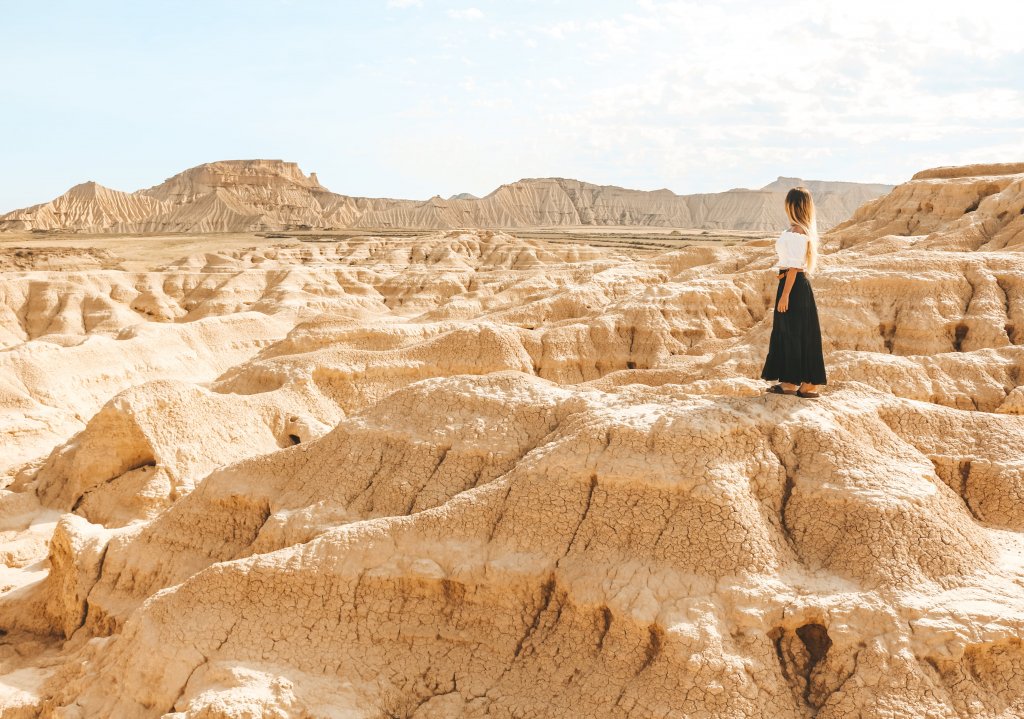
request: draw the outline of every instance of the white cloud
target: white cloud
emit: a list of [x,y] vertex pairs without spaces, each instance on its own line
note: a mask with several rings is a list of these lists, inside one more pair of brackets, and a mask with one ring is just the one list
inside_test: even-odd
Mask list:
[[447,13],[452,19],[461,20],[479,20],[484,17],[484,13],[476,7],[469,7],[462,9],[449,9]]
[[[985,132],[1010,127],[1024,114],[1024,82],[1000,63],[1024,61],[1019,43],[1005,27],[1024,21],[1022,6],[1005,4],[1002,11],[914,1],[864,0],[855,8],[846,3],[797,0],[779,6],[750,3],[644,2],[619,17],[605,17],[585,23],[579,47],[602,80],[586,85],[569,110],[555,113],[546,124],[558,142],[574,142],[596,154],[618,154],[625,164],[647,165],[648,174],[683,177],[687,167],[716,167],[815,162],[867,146],[905,153],[904,143],[941,143],[986,142]],[[950,82],[949,71],[958,70],[967,78],[960,87]],[[708,28],[729,28],[722,32],[708,32]]]
[[[628,3],[596,3],[587,14],[574,10],[575,3],[490,4],[475,8],[439,10],[438,15],[460,20],[484,20],[479,35],[456,31],[431,38],[435,47],[452,47],[433,67],[451,79],[451,106],[430,136],[450,133],[486,151],[479,156],[453,149],[452,172],[502,178],[556,174],[612,184],[689,192],[763,185],[781,173],[815,179],[898,181],[929,165],[1022,158],[1020,120],[1024,112],[1024,51],[1014,30],[1024,24],[1024,4],[989,0],[983,10],[942,0],[787,0],[769,5],[752,0],[724,0],[714,3],[680,0],[638,0]],[[471,70],[459,64],[464,57],[474,58]]]
[[580,30],[580,25],[574,20],[569,20],[538,27],[536,31],[551,38],[561,40]]

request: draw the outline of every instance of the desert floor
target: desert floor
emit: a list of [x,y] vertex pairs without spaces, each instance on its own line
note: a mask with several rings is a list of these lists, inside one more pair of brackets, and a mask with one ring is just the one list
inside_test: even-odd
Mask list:
[[[41,232],[0,232],[0,269],[14,269],[13,259],[9,257],[19,249],[35,251],[36,257],[21,264],[27,269],[44,267],[42,255],[59,255],[55,250],[84,249],[109,253],[108,266],[135,271],[155,269],[189,254],[226,251],[250,248],[284,247],[305,242],[327,243],[362,237],[392,237],[409,238],[429,236],[437,231],[372,228],[358,230],[320,231],[289,231],[254,233],[232,233],[157,235],[84,234],[55,231]],[[701,244],[729,244],[767,236],[771,233],[728,230],[708,230],[677,228],[642,228],[630,227],[565,227],[518,229],[509,231],[519,238],[540,240],[552,243],[575,243],[620,249],[629,254],[648,253]]]

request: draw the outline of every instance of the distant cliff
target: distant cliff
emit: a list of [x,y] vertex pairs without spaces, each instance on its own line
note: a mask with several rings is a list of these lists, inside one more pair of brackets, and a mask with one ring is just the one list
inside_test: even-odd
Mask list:
[[307,177],[296,164],[275,160],[243,160],[208,163],[182,172],[154,187],[125,194],[90,181],[76,186],[52,201],[0,215],[0,230],[58,230],[103,233],[247,232],[272,230],[388,227],[417,229],[546,227],[551,226],[643,226],[774,231],[786,225],[781,202],[787,189],[803,183],[815,194],[822,231],[849,218],[860,205],[893,189],[889,185],[812,181],[781,177],[760,190],[736,189],[718,193],[677,195],[668,190],[640,191],[559,178],[525,179],[500,187],[482,199],[464,193],[445,200],[438,196],[423,201],[352,197],[331,192],[320,184],[314,172]]

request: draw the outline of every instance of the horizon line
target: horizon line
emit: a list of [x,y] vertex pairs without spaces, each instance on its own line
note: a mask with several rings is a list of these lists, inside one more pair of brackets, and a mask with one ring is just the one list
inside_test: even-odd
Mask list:
[[437,193],[425,198],[408,198],[386,195],[351,194],[330,189],[322,183],[316,171],[303,171],[298,162],[276,158],[250,158],[246,159],[223,159],[206,162],[186,168],[167,177],[155,184],[131,190],[122,190],[94,179],[88,179],[74,184],[56,196],[27,205],[6,209],[0,208],[0,216],[51,202],[80,186],[92,184],[117,192],[127,194],[137,194],[161,185],[180,175],[205,166],[221,163],[240,163],[273,162],[295,166],[305,178],[315,178],[320,187],[333,194],[360,199],[378,199],[415,202],[426,202],[436,199],[451,201],[458,200],[458,195],[469,194],[474,199],[483,199],[505,187],[528,181],[562,180],[578,182],[596,187],[606,187],[635,192],[669,192],[678,197],[719,194],[731,192],[762,192],[769,185],[780,180],[791,179],[802,182],[843,183],[858,185],[877,185],[893,188],[901,183],[880,182],[853,180],[817,179],[781,174],[761,187],[733,187],[727,189],[685,193],[679,193],[665,186],[654,189],[643,189],[614,184],[604,184],[572,177],[554,175],[525,177],[502,183],[485,194],[479,195],[469,192],[460,192],[446,197]]

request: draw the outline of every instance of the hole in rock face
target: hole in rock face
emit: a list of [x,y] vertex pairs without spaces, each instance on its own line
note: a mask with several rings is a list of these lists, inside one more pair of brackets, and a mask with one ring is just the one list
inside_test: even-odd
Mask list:
[[796,634],[807,650],[810,657],[809,661],[811,669],[818,664],[826,655],[833,642],[828,635],[826,627],[817,623],[811,623],[800,627],[796,630]]
[[955,333],[953,341],[953,346],[956,352],[962,351],[962,344],[968,333],[968,327],[964,324],[958,324],[955,329]]
[[300,444],[301,440],[300,437],[294,434],[289,434],[288,436],[292,443],[296,445]]
[[894,323],[880,323],[878,329],[880,335],[884,344],[885,350],[891,354],[893,352],[894,342],[894,337],[896,328]]
[[977,210],[980,203],[980,197],[979,200],[976,200],[969,206],[964,210],[964,213],[967,214],[971,213]]
[[827,701],[828,696],[839,687],[844,679],[836,683],[836,678],[819,670],[827,665],[827,656],[832,645],[832,641],[825,626],[816,622],[809,622],[793,631],[778,627],[768,634],[768,638],[773,641],[783,678],[787,681],[794,692],[815,712]]
[[602,649],[606,638],[612,623],[612,613],[609,607],[603,605],[600,610],[600,625],[599,637],[597,646],[598,650]]
[[1017,365],[1013,365],[1008,368],[1008,378],[1013,387],[1021,386],[1024,376],[1024,368]]
[[629,369],[636,369],[636,363],[633,361],[627,361],[626,364],[626,368]]
[[649,667],[660,654],[664,645],[665,637],[665,630],[656,625],[650,625],[648,629],[648,643],[645,649],[645,655],[641,667],[641,671]]

